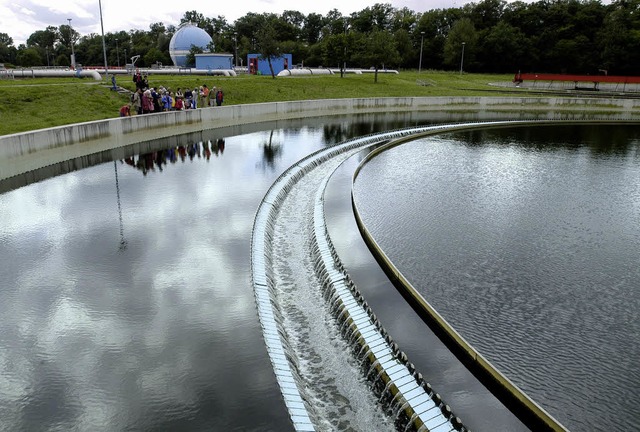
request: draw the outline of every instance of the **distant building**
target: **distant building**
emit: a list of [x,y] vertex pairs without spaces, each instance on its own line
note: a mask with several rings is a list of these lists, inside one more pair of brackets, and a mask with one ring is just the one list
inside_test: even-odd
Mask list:
[[[250,74],[271,75],[271,71],[269,67],[269,61],[265,58],[261,58],[260,54],[248,54],[247,59],[248,69]],[[292,67],[292,54],[284,54],[279,57],[272,57],[271,62],[273,69],[273,73],[276,75],[283,70],[288,69]]]
[[204,54],[195,54],[195,68],[199,70],[208,70],[233,69],[233,54],[217,53],[208,53]]
[[175,66],[180,67],[186,67],[186,57],[189,53],[193,45],[207,51],[208,47],[212,40],[211,36],[204,30],[199,28],[191,23],[186,23],[181,25],[172,38],[169,45],[169,50],[170,56]]

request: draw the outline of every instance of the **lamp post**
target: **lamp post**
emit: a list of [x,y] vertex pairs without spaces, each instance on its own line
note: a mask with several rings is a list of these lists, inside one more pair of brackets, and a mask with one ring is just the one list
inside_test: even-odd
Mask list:
[[117,57],[117,66],[120,67],[119,57],[119,53],[118,40],[119,39],[115,38],[116,45]]
[[75,69],[76,64],[75,59],[74,49],[73,32],[71,25],[72,18],[68,18],[67,20],[69,24],[69,35],[71,46],[71,52],[72,50],[71,57],[71,66]]
[[348,36],[349,24],[347,20],[345,20],[344,23],[344,41],[343,62],[341,74],[342,78],[346,72],[347,49],[348,41]]
[[234,49],[235,53],[234,57],[235,63],[235,68],[239,67],[238,66],[238,62],[237,47],[237,31],[234,31]]
[[460,65],[460,74],[464,73],[463,72],[464,53],[465,47],[465,42],[462,42],[461,62]]
[[105,71],[105,76],[107,79],[109,75],[108,70],[107,59],[106,48],[106,44],[104,34],[103,18],[102,15],[101,0],[99,0],[100,21],[101,21],[102,40],[103,50],[104,61]]
[[421,33],[421,44],[420,49],[419,68],[419,75],[421,72],[422,56],[423,52],[423,48],[424,36],[425,32],[423,30]]

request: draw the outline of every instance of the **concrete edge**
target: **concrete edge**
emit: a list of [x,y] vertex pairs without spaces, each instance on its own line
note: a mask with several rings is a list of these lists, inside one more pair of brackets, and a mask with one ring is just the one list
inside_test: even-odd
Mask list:
[[214,129],[238,125],[269,121],[340,115],[415,111],[430,112],[472,113],[487,119],[489,113],[495,113],[493,117],[518,116],[523,119],[542,118],[578,118],[593,119],[602,116],[619,118],[640,118],[640,100],[623,99],[552,97],[391,97],[385,98],[335,99],[265,103],[204,108],[193,110],[159,113],[81,123],[15,134],[0,136],[0,180],[71,159],[141,142],[169,137],[206,129]]

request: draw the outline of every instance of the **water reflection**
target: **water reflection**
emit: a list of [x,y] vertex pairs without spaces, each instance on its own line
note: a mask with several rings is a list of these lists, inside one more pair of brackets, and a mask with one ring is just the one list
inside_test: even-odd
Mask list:
[[615,127],[603,125],[584,125],[563,125],[562,127],[542,126],[523,128],[493,129],[482,129],[463,132],[454,135],[464,137],[460,141],[467,146],[511,146],[515,145],[523,149],[543,151],[547,152],[557,150],[588,150],[593,156],[602,155],[638,155],[638,143],[640,139],[637,132],[637,126],[627,125],[616,125]]
[[[278,174],[303,157],[330,144],[324,140],[325,119],[311,126],[293,122],[294,130],[283,129],[285,122],[261,125],[267,132],[238,128],[199,132],[139,144],[70,160],[0,182],[0,212],[4,219],[0,229],[0,316],[0,430],[164,429],[183,430],[288,430],[292,427],[265,351],[250,282],[249,247],[255,209]],[[346,123],[344,137],[350,133]]]
[[281,144],[279,140],[274,143],[273,138],[274,130],[270,130],[269,139],[262,143],[263,151],[263,158],[261,166],[263,170],[269,169],[274,171],[276,159],[279,158],[282,149]]
[[225,143],[224,138],[218,138],[213,142],[209,141],[203,142],[196,142],[185,145],[180,145],[138,155],[132,155],[124,158],[122,162],[138,170],[145,176],[150,172],[162,172],[165,166],[169,164],[175,164],[179,159],[183,164],[188,160],[193,163],[194,158],[199,159],[203,158],[207,161],[210,161],[212,154],[215,158],[224,155]]

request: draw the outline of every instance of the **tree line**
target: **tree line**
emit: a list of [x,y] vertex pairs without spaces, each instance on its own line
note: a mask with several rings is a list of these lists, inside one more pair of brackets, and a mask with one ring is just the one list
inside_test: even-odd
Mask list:
[[[211,51],[237,53],[239,61],[244,62],[248,53],[291,53],[295,62],[310,67],[346,67],[379,68],[458,70],[464,48],[464,70],[472,72],[514,73],[518,71],[533,72],[626,75],[638,75],[640,63],[640,0],[615,0],[608,5],[596,0],[543,0],[531,3],[519,1],[508,3],[503,0],[484,0],[453,8],[435,9],[422,13],[380,2],[346,16],[334,9],[325,15],[313,13],[307,15],[289,9],[280,14],[250,12],[230,24],[223,16],[207,17],[196,11],[185,12],[180,24],[190,21],[206,31],[213,39]],[[5,33],[0,33],[0,62],[24,67],[39,66],[69,66],[72,41],[77,63],[85,65],[103,65],[102,36],[97,34],[81,35],[68,25],[46,27],[30,35],[26,43],[15,47],[12,38]],[[159,22],[151,24],[148,30],[119,31],[105,35],[109,65],[124,65],[132,55],[140,55],[137,66],[150,66],[156,63],[171,65],[169,42],[177,27]]]

